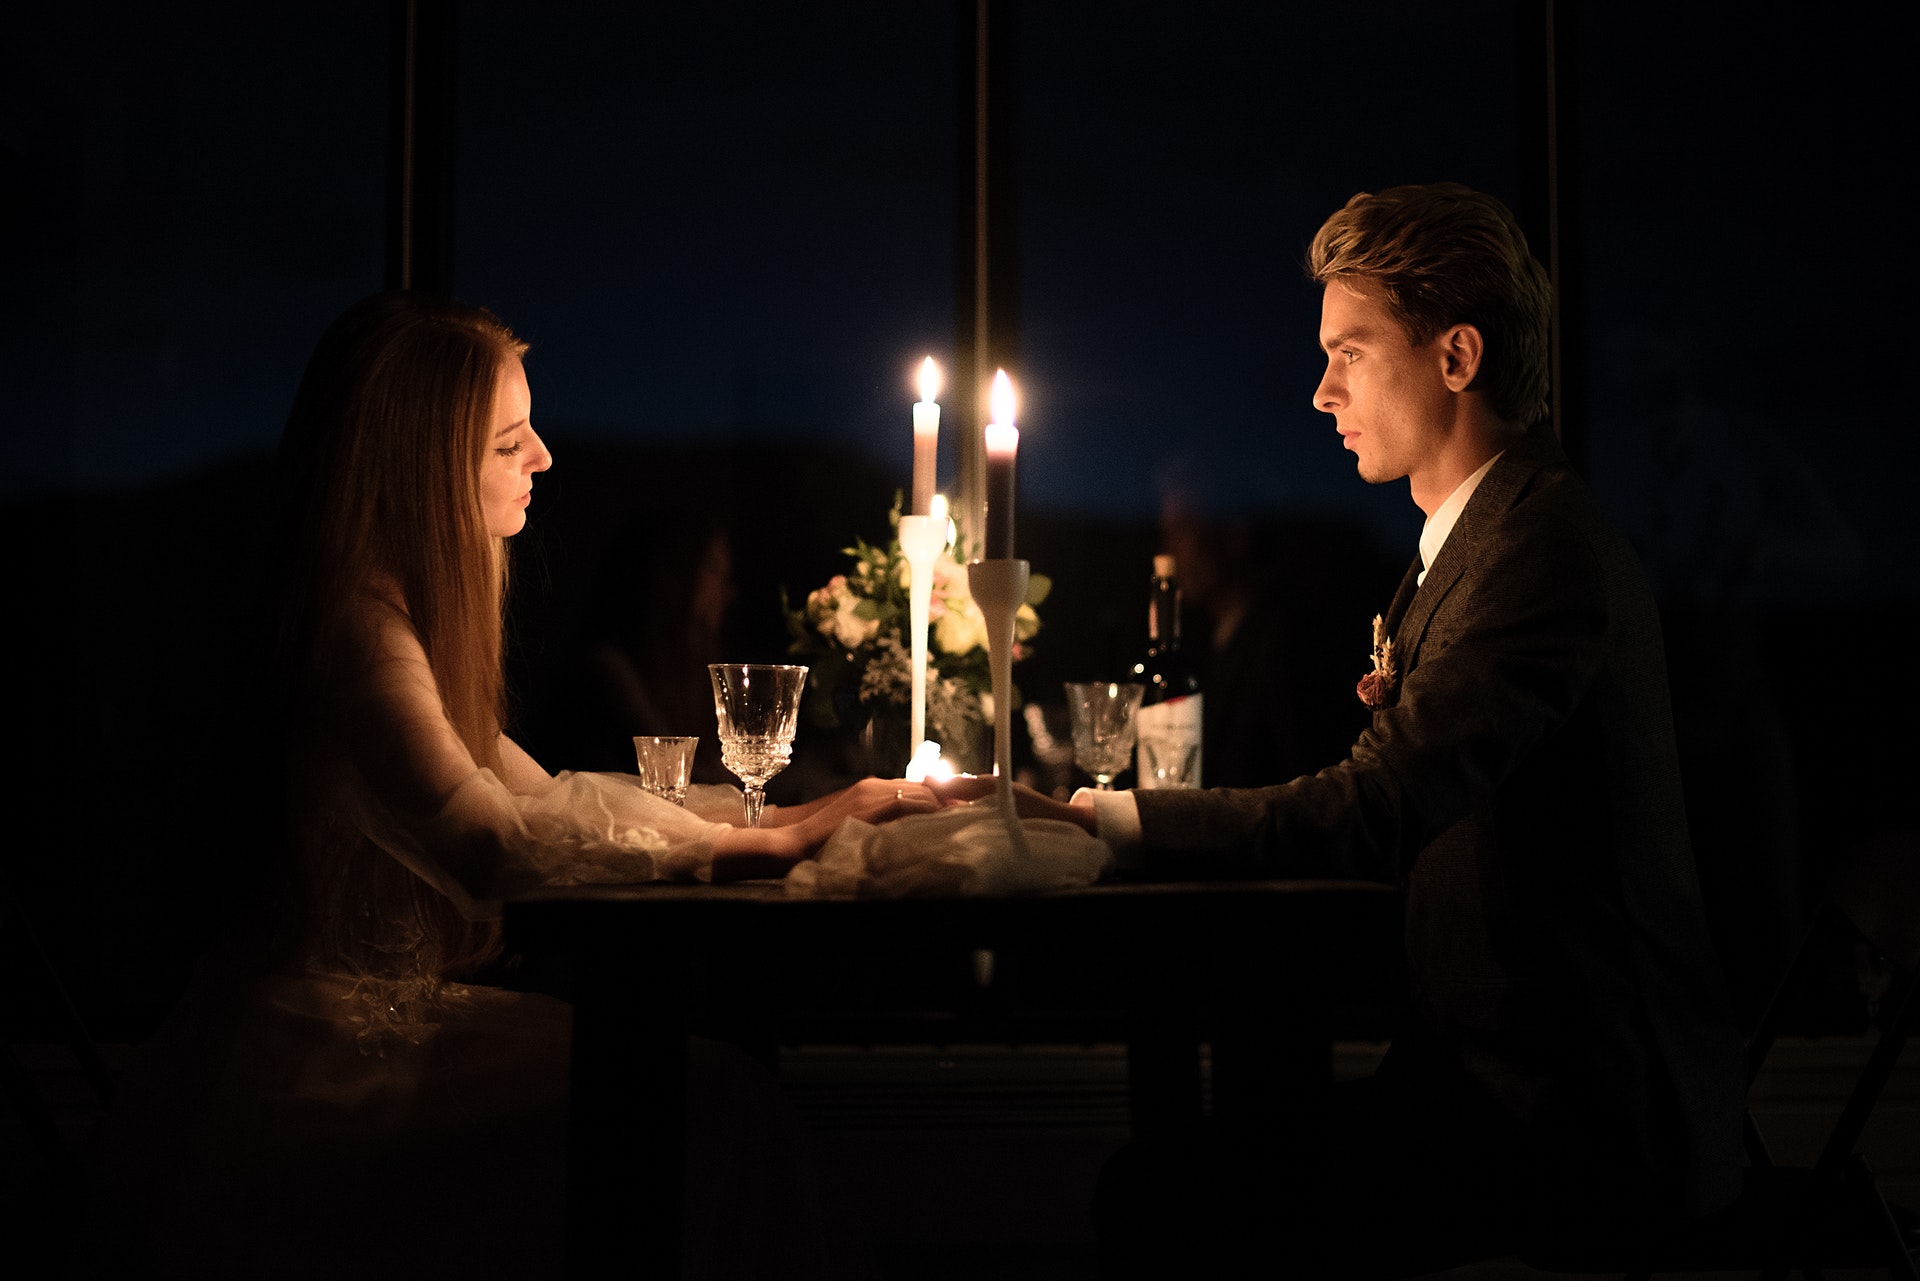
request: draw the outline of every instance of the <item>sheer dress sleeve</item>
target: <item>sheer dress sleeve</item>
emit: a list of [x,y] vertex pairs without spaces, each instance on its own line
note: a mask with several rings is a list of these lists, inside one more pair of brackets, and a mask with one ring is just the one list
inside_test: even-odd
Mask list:
[[499,900],[541,885],[710,879],[715,821],[726,810],[719,798],[703,797],[700,807],[684,809],[646,792],[632,775],[569,772],[551,775],[503,734],[498,769],[479,766],[451,724],[418,637],[399,610],[373,607],[342,648],[345,656],[332,680],[334,722],[346,749],[345,799],[351,822],[364,835],[476,919],[497,915]]

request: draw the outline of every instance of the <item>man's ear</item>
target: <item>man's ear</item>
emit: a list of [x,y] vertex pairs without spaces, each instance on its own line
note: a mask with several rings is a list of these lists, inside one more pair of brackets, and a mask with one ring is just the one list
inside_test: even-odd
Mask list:
[[1484,353],[1484,340],[1477,327],[1467,324],[1458,324],[1442,332],[1436,341],[1441,356],[1443,378],[1450,389],[1457,392],[1466,390],[1475,381]]

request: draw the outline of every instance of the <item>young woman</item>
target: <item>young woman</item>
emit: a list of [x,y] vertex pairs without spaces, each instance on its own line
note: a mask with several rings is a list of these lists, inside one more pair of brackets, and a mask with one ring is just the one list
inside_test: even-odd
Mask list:
[[[926,788],[876,779],[742,828],[737,791],[698,789],[685,810],[646,793],[630,775],[547,772],[506,735],[502,645],[509,540],[524,527],[536,477],[554,462],[533,424],[521,342],[487,311],[392,293],[353,306],[323,336],[302,380],[281,444],[279,633],[260,742],[235,745],[272,765],[260,845],[283,854],[272,911],[245,963],[215,970],[153,1045],[107,1130],[103,1166],[124,1252],[209,1275],[548,1275],[558,1269],[569,1011],[562,1003],[483,982],[498,949],[498,901],[539,884],[781,876],[849,817],[872,821],[939,808]],[[708,1045],[690,1076],[688,1275],[823,1275],[836,1270],[779,1092],[746,1056]]]

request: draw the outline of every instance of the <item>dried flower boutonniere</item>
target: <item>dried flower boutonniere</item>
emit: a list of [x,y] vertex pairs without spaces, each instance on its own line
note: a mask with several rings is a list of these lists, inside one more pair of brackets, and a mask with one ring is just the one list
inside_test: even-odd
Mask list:
[[1392,695],[1397,679],[1397,673],[1394,663],[1392,639],[1386,635],[1383,619],[1377,614],[1372,621],[1373,637],[1371,655],[1373,670],[1361,678],[1356,687],[1357,696],[1369,709],[1377,709],[1386,705]]

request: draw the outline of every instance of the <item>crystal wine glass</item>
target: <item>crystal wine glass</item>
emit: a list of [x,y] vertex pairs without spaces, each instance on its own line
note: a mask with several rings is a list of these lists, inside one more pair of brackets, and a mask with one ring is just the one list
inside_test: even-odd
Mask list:
[[764,799],[764,784],[788,765],[808,668],[800,665],[709,664],[723,765],[741,779],[744,790],[746,827],[758,827]]
[[1146,686],[1136,683],[1066,682],[1065,686],[1076,764],[1094,778],[1098,790],[1111,790],[1112,780],[1130,764],[1136,738],[1135,714],[1141,705]]

